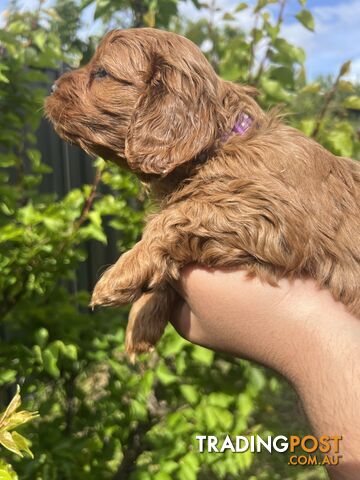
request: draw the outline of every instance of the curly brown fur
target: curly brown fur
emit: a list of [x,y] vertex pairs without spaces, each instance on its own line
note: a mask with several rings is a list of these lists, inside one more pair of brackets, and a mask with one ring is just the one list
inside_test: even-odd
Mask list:
[[[58,80],[56,92],[46,100],[46,113],[61,136],[92,154],[101,155],[133,171],[149,184],[160,210],[149,218],[141,240],[101,277],[95,288],[92,299],[92,305],[119,305],[134,302],[127,333],[126,346],[130,354],[149,350],[161,336],[177,296],[169,284],[179,278],[180,269],[191,261],[214,267],[230,267],[239,266],[273,284],[281,277],[307,276],[315,279],[321,287],[329,288],[335,298],[345,304],[351,312],[360,318],[360,166],[355,161],[335,156],[300,132],[284,124],[276,114],[263,112],[253,98],[254,89],[220,79],[197,47],[179,35],[153,29],[114,30],[105,36],[91,62],[81,69],[65,74]],[[253,118],[253,124],[243,136],[231,132],[239,114],[245,112]]]

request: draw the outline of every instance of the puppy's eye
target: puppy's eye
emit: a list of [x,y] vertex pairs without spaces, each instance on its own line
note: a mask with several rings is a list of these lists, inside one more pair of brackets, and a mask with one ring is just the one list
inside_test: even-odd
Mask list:
[[103,78],[107,76],[108,76],[108,72],[104,69],[102,68],[93,73],[94,78]]

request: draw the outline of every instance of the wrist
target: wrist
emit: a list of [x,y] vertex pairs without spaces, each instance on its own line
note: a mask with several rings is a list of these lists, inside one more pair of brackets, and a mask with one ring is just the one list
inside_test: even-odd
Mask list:
[[347,373],[350,363],[360,365],[360,322],[352,315],[346,309],[341,303],[329,298],[330,294],[326,291],[322,291],[316,298],[316,304],[310,305],[304,317],[302,326],[295,332],[296,340],[294,350],[297,362],[291,362],[289,369],[289,376],[296,387],[302,391],[307,385],[321,381],[332,382],[332,389],[339,381],[348,379]]
[[346,364],[346,357],[359,358],[360,354],[360,322],[346,308],[342,303],[335,301],[328,290],[319,288],[313,280],[304,280],[298,279],[290,283],[286,280],[278,282],[284,291],[281,305],[277,313],[277,321],[280,321],[282,327],[276,331],[278,337],[273,341],[274,347],[281,346],[279,354],[275,356],[274,365],[268,365],[282,373],[299,390],[312,379],[316,380],[316,376],[312,373],[317,372],[318,377],[323,375],[327,372],[336,372],[341,376],[342,369]]
[[340,452],[342,459],[339,466],[329,468],[330,477],[337,480],[357,480],[360,466],[360,438],[357,434],[360,430],[359,410],[360,394],[360,322],[347,311],[343,305],[328,298],[314,313],[315,317],[307,319],[309,324],[303,329],[299,339],[298,349],[303,352],[294,363],[290,378],[302,402],[306,414],[316,435],[336,435],[342,437]]

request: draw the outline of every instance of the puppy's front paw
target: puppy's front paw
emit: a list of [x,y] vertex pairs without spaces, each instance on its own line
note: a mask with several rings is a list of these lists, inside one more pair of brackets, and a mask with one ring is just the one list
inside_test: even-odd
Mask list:
[[127,352],[131,360],[134,361],[138,353],[151,352],[161,337],[168,322],[175,305],[176,293],[168,284],[165,288],[148,293],[144,293],[132,307],[130,311],[125,343]]
[[131,263],[131,252],[128,252],[119,259],[117,263],[110,267],[102,276],[95,286],[90,305],[91,307],[100,306],[117,306],[124,305],[135,302],[139,298],[142,293],[142,289],[141,274],[137,265],[136,269]]
[[113,280],[113,275],[107,273],[99,280],[94,289],[90,305],[91,307],[100,306],[120,306],[132,303],[138,299],[142,292],[139,288],[128,286],[119,281]]

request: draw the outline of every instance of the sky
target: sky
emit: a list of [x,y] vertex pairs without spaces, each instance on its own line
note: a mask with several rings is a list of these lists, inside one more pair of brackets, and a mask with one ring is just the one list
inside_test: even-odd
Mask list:
[[[289,42],[304,48],[307,55],[306,66],[309,79],[314,79],[319,75],[336,74],[343,63],[348,60],[352,60],[352,66],[349,76],[351,80],[360,82],[360,0],[308,0],[307,5],[315,17],[315,32],[313,33],[307,30],[294,18],[300,7],[298,0],[288,0],[288,5],[285,11],[284,24],[282,34]],[[193,20],[203,15],[201,11],[197,11],[191,2],[188,0],[181,3],[180,11],[181,15]],[[237,18],[240,26],[249,31],[253,24],[253,20],[250,9],[241,12]],[[90,6],[85,13],[85,27],[81,33],[84,37],[97,26],[92,21],[92,10]],[[240,0],[218,0],[218,4],[226,11],[231,11],[238,4]],[[37,0],[23,0],[18,2],[25,7],[31,8],[37,4]],[[0,25],[1,23],[1,16],[8,4],[8,0],[0,0]],[[255,0],[249,0],[249,5]]]

